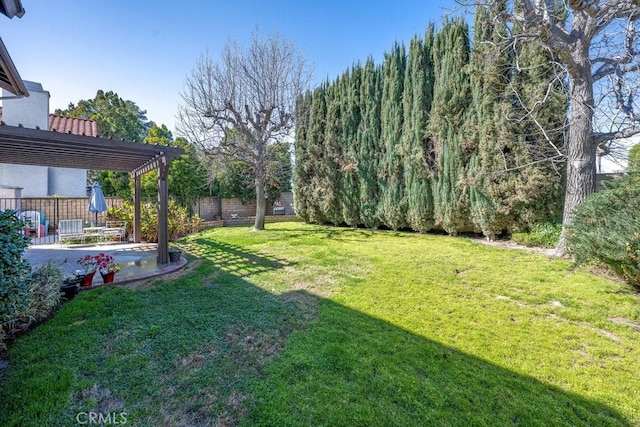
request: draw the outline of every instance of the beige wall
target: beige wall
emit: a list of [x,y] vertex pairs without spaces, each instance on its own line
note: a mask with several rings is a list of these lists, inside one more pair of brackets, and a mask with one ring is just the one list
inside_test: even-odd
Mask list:
[[[44,197],[42,198],[25,198],[19,199],[21,203],[21,210],[26,211],[33,210],[43,212],[52,230],[61,219],[82,219],[87,223],[95,222],[96,215],[86,210],[89,202],[89,197]],[[239,199],[221,199],[213,197],[206,197],[199,200],[193,205],[193,212],[206,221],[211,221],[221,219],[230,220],[233,214],[240,218],[255,217],[255,201],[244,203]],[[278,202],[280,206],[284,206],[287,215],[293,215],[292,200],[292,193],[284,193]],[[123,207],[123,200],[119,198],[106,197],[107,207]],[[106,212],[98,214],[98,224],[105,224]],[[272,215],[273,207],[271,203],[267,203],[266,215]],[[7,198],[2,200],[5,204],[16,199]]]
[[[239,198],[227,199],[221,199],[213,197],[200,198],[197,203],[193,205],[193,212],[198,214],[202,218],[207,221],[211,221],[219,219],[231,219],[233,214],[239,218],[255,216],[256,204],[254,200],[243,203]],[[290,193],[283,193],[277,202],[275,203],[285,207],[285,211],[287,215],[293,215],[293,195]],[[270,216],[273,212],[273,204],[268,201],[267,205],[266,214]]]

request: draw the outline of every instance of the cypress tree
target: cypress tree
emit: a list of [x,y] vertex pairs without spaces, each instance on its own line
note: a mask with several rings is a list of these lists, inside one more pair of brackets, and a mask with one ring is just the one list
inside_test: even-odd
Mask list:
[[403,124],[403,107],[402,98],[404,87],[404,79],[406,64],[405,46],[396,43],[392,50],[385,55],[385,61],[382,68],[383,78],[381,116],[381,135],[384,149],[380,166],[380,180],[382,191],[379,209],[381,217],[385,225],[395,230],[405,226],[406,222],[407,201],[404,176],[403,154],[401,145]]
[[343,221],[350,226],[355,226],[361,223],[360,218],[360,206],[358,166],[359,139],[358,130],[361,119],[360,91],[362,72],[361,66],[358,64],[353,66],[350,73],[344,73],[340,81],[342,105],[341,123],[342,135],[342,145],[341,178],[341,204]]
[[308,221],[314,223],[326,223],[327,219],[321,207],[322,202],[324,177],[324,171],[322,167],[326,153],[324,145],[327,106],[326,105],[326,92],[327,84],[324,83],[314,90],[311,101],[307,138],[308,168],[308,173],[310,174],[309,187],[306,192],[307,196],[307,213]]
[[477,147],[476,152],[472,154],[467,170],[472,221],[490,240],[504,228],[509,226],[513,220],[509,199],[514,192],[513,188],[512,174],[506,175],[497,173],[504,165],[504,161],[509,154],[505,144],[510,144],[512,138],[505,123],[505,119],[511,107],[509,88],[512,71],[509,51],[500,47],[500,41],[505,39],[506,27],[493,19],[504,5],[494,1],[491,8],[484,6],[478,6],[475,17],[473,46],[469,69],[472,96],[472,100],[465,128],[467,132],[466,139],[473,142]]
[[294,209],[297,215],[309,223],[309,196],[311,179],[315,172],[312,168],[312,164],[313,160],[309,154],[310,143],[309,138],[309,123],[311,110],[312,96],[312,92],[308,91],[297,99],[296,106],[296,123],[294,147],[294,162],[293,181],[294,203]]
[[516,193],[518,216],[513,230],[529,228],[536,222],[557,218],[561,215],[561,203],[565,170],[564,166],[560,167],[559,160],[565,158],[558,151],[562,150],[564,139],[565,120],[568,108],[568,96],[563,81],[564,72],[550,53],[535,40],[530,43],[518,46],[514,54],[517,61],[512,84],[513,102],[514,107],[510,117],[513,130],[517,136],[514,140],[512,168],[516,168],[520,178],[516,187]]
[[[561,87],[553,88],[547,100],[537,112],[532,107],[544,101],[549,84],[549,72],[557,72],[547,65],[551,58],[538,56],[545,53],[533,41],[515,51],[502,45],[508,29],[495,18],[505,10],[505,1],[493,1],[489,7],[481,6],[476,11],[473,54],[470,70],[473,93],[473,108],[467,128],[475,130],[475,135],[478,145],[477,155],[469,164],[468,174],[473,222],[490,238],[502,231],[511,231],[525,228],[538,219],[547,219],[557,207],[560,179],[551,175],[550,164],[535,163],[537,153],[546,142],[541,140],[536,121],[547,129],[560,128],[566,109],[566,102],[563,98]],[[553,136],[554,144],[561,145],[562,135],[557,133]],[[512,31],[519,31],[517,25]]]
[[360,213],[360,222],[368,228],[377,228],[381,223],[378,213],[378,206],[381,195],[381,191],[378,179],[382,147],[381,140],[381,126],[380,117],[382,88],[381,69],[375,65],[373,59],[369,56],[362,71],[361,88],[361,103],[362,117],[358,131],[358,152],[357,165],[359,181]]
[[434,28],[430,23],[424,41],[415,36],[410,43],[408,62],[404,82],[403,107],[404,115],[403,142],[404,172],[405,186],[407,194],[407,222],[412,229],[422,232],[426,232],[434,227],[433,208],[432,181],[433,171],[429,163],[429,154],[432,148],[427,133],[428,118],[433,97],[434,74],[433,70],[432,51]]
[[429,129],[434,143],[434,153],[437,163],[437,178],[433,181],[434,213],[436,224],[449,233],[453,234],[472,227],[469,218],[469,208],[468,189],[465,183],[465,167],[472,154],[473,144],[461,144],[461,135],[470,96],[469,79],[465,70],[469,60],[469,48],[468,29],[466,23],[460,19],[445,22],[444,26],[434,37],[433,54],[435,79],[432,111],[429,123]]
[[318,189],[318,194],[320,202],[319,210],[322,214],[324,221],[335,225],[339,225],[343,223],[340,195],[340,168],[339,161],[342,156],[342,148],[340,142],[342,132],[341,127],[341,94],[338,80],[333,83],[327,85],[325,95],[326,113],[323,145],[323,155],[320,162],[321,185]]

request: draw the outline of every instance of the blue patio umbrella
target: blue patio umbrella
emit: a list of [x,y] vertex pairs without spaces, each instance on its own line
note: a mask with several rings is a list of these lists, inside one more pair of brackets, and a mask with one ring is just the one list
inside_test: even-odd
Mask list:
[[95,182],[91,188],[91,194],[88,207],[88,212],[94,212],[96,216],[96,224],[97,220],[98,213],[103,212],[108,210],[105,198],[103,192],[99,183]]

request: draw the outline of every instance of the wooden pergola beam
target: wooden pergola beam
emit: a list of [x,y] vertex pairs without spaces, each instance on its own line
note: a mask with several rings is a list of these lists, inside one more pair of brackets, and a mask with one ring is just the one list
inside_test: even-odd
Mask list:
[[168,188],[167,181],[169,165],[171,160],[185,153],[183,148],[146,144],[121,140],[116,140],[80,135],[66,134],[52,131],[11,126],[1,124],[0,129],[0,163],[85,169],[130,172],[134,180],[134,241],[139,243],[141,239],[140,224],[140,209],[141,175],[157,169],[159,173],[158,213],[159,219],[158,228],[158,264],[168,263]]

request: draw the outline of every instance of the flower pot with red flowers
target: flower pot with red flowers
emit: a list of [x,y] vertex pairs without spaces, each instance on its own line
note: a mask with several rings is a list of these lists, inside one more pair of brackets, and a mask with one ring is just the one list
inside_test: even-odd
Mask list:
[[80,286],[86,288],[92,286],[93,278],[97,269],[98,263],[96,257],[90,255],[86,255],[77,260],[77,263],[82,266],[82,270],[77,276],[82,278],[83,280]]
[[97,268],[100,272],[102,276],[104,283],[113,283],[115,276],[116,272],[120,271],[120,266],[115,262],[113,256],[102,253],[95,256],[97,263]]

